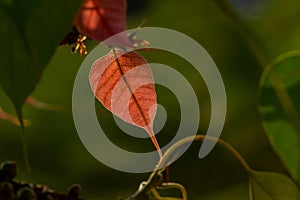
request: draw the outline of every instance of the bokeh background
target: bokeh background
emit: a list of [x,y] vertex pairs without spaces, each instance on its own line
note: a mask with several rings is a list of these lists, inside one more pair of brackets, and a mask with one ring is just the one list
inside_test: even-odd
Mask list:
[[[58,191],[64,192],[73,183],[79,183],[83,188],[83,197],[90,199],[116,199],[120,196],[126,197],[132,194],[137,188],[140,182],[147,179],[149,174],[131,174],[114,170],[102,164],[91,156],[80,141],[73,122],[71,108],[72,104],[71,100],[73,83],[84,56],[71,54],[70,47],[58,47],[58,48],[33,95],[39,100],[64,106],[67,110],[60,112],[39,110],[28,105],[24,106],[24,116],[33,123],[26,130],[31,172],[27,172],[24,162],[21,141],[21,129],[4,121],[0,121],[0,161],[9,160],[14,160],[18,162],[19,168],[18,179],[33,183],[45,184]],[[144,26],[164,27],[179,31],[191,37],[200,43],[209,53],[219,68],[223,78],[227,93],[228,103],[228,111],[225,125],[221,138],[227,141],[237,149],[248,162],[253,169],[280,172],[288,175],[280,161],[271,148],[262,128],[261,119],[257,108],[259,104],[258,93],[258,84],[262,69],[235,25],[223,14],[214,1],[202,0],[188,0],[184,1],[174,0],[129,0],[128,17],[128,28],[135,28],[145,20]],[[205,200],[214,199],[223,200],[248,199],[248,179],[247,174],[236,159],[225,149],[217,145],[208,156],[200,160],[197,155],[201,142],[194,142],[188,151],[176,162],[170,168],[170,180],[181,183],[186,187],[190,199],[200,199]],[[288,51],[300,48],[300,2],[296,0],[285,1],[281,0],[230,0],[247,28],[251,31],[258,45],[269,61],[281,54]],[[210,101],[205,84],[202,79],[186,61],[173,54],[167,53],[148,52],[143,54],[149,62],[157,62],[166,64],[176,69],[188,79],[196,92],[200,103],[201,119],[198,134],[204,134],[209,123],[210,111]],[[102,107],[99,103],[95,103],[98,113],[99,122],[105,129],[109,138],[118,145],[131,151],[146,152],[153,149],[150,139],[137,139],[124,134],[116,125],[111,114]],[[175,133],[180,118],[179,105],[174,95],[168,89],[157,85],[157,94],[159,103],[165,107],[168,117],[165,126],[157,136],[162,146],[168,143]],[[0,91],[1,106],[10,113],[14,113],[12,105],[2,91]],[[97,43],[88,40],[87,45],[89,52]]]

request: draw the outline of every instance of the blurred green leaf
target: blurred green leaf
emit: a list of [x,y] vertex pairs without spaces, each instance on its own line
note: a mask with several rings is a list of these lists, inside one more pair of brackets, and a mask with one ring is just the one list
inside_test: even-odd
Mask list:
[[294,183],[288,178],[285,176],[281,174],[268,172],[261,172],[253,171],[253,172],[250,176],[249,190],[250,194],[250,200],[299,200],[300,198],[300,193],[298,189]]
[[262,114],[264,127],[268,137],[273,147],[293,177],[300,183],[300,119],[299,121],[300,106],[300,51],[294,51],[283,54],[276,59],[267,67],[262,76],[260,84],[261,99],[260,100],[260,110]]
[[3,50],[0,55],[0,85],[13,103],[18,115],[21,120],[22,116],[22,107],[28,95],[32,93],[40,79],[43,71],[47,65],[55,51],[58,45],[67,33],[71,30],[74,17],[81,4],[82,0],[32,0],[26,1],[18,0],[14,1],[8,0],[0,0],[0,13],[1,23],[0,30],[1,46]]

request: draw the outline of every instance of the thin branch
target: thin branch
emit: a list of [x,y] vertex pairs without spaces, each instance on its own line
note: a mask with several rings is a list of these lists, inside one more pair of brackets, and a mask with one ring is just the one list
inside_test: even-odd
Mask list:
[[205,139],[207,139],[216,142],[226,148],[229,152],[233,154],[240,163],[248,173],[252,174],[252,170],[248,164],[238,151],[228,143],[227,142],[223,140],[212,136],[202,135],[197,135],[195,136],[190,136],[183,139],[182,139],[171,146],[165,153],[163,157],[158,164],[155,171],[162,168],[167,165],[166,163],[168,159],[171,155],[174,152],[183,145],[187,143],[189,143],[195,140],[202,141]]

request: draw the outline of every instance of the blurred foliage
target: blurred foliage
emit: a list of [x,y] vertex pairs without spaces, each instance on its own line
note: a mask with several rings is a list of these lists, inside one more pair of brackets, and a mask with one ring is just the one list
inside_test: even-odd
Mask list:
[[[263,115],[264,121],[264,127],[272,145],[296,181],[300,183],[300,126],[300,121],[299,117],[300,109],[299,101],[300,89],[300,70],[300,51],[290,51],[278,57],[265,69],[260,82],[261,101],[260,110]],[[276,86],[277,90],[272,89]]]
[[30,95],[39,81],[44,69],[48,64],[55,50],[67,31],[71,30],[73,20],[81,3],[80,0],[70,2],[66,1],[38,1],[34,0],[28,1],[6,1],[2,0],[0,3],[0,14],[1,20],[0,33],[0,37],[3,38],[2,42],[2,46],[5,50],[0,55],[0,83],[1,87],[12,101],[20,120],[22,117],[22,107],[28,95]]
[[[71,99],[73,82],[84,56],[72,55],[69,47],[58,47],[45,71],[33,95],[37,99],[67,107],[67,111],[63,112],[40,111],[28,106],[24,107],[24,117],[31,120],[32,125],[24,130],[28,136],[29,158],[31,164],[32,172],[27,172],[24,167],[22,149],[20,141],[20,129],[4,121],[0,121],[0,160],[16,160],[19,164],[21,169],[17,178],[28,182],[43,183],[58,191],[65,191],[71,183],[78,182],[84,189],[82,195],[88,199],[115,199],[119,196],[129,196],[148,175],[144,174],[131,174],[120,172],[103,165],[91,156],[82,144],[76,132],[73,122],[71,110]],[[273,151],[266,137],[261,124],[261,118],[257,109],[259,104],[258,91],[258,85],[262,70],[259,64],[235,25],[223,13],[213,1],[201,0],[189,0],[183,1],[173,0],[153,1],[147,1],[146,6],[141,5],[132,9],[128,19],[128,28],[136,28],[143,20],[147,20],[144,26],[165,27],[179,31],[191,37],[200,43],[210,54],[219,68],[225,84],[228,100],[228,109],[226,123],[221,137],[238,149],[253,169],[279,172],[289,176],[280,160]],[[170,169],[170,179],[183,184],[187,189],[190,199],[230,199],[234,200],[248,199],[248,176],[236,160],[226,151],[218,146],[206,157],[200,161],[197,156],[201,144],[195,143]],[[239,6],[235,6],[241,15],[241,20],[252,33],[261,50],[269,62],[281,54],[300,48],[300,4],[299,0],[256,1],[251,12],[244,12],[247,6],[242,7],[244,1],[239,1]],[[201,117],[199,133],[205,133],[208,125],[210,114],[210,102],[206,87],[200,76],[195,71],[186,61],[171,54],[152,52],[144,55],[149,63],[156,61],[173,67],[183,74],[190,82],[197,94],[200,104]],[[114,122],[111,114],[99,105],[96,105],[99,113],[100,123],[104,125],[109,132],[109,138],[119,146],[128,148],[133,151],[146,151],[154,149],[149,139],[134,139],[121,132]],[[179,122],[178,111],[178,103],[171,92],[166,88],[158,86],[157,90],[158,100],[166,109],[168,116],[165,126],[157,136],[163,145],[173,137],[176,132],[176,126]],[[9,113],[14,113],[13,106],[4,93],[0,91],[1,106]],[[88,52],[95,46],[96,42],[87,42]],[[2,42],[6,42],[7,35],[1,35]],[[130,4],[142,4],[134,1]]]
[[261,200],[259,199],[268,200],[276,199],[295,200],[300,199],[300,194],[297,187],[294,184],[291,180],[284,176],[280,174],[271,173],[265,172],[253,172],[253,176],[250,176],[250,200]]

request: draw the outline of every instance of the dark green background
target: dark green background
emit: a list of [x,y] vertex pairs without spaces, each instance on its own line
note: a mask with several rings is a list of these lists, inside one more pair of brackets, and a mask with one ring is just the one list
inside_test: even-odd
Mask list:
[[[24,116],[32,121],[32,125],[26,129],[28,140],[29,158],[32,171],[27,173],[24,164],[20,137],[21,133],[20,129],[4,121],[0,121],[0,160],[17,160],[20,170],[17,178],[28,182],[45,184],[58,191],[66,191],[69,185],[73,183],[80,183],[83,188],[83,196],[89,199],[115,199],[119,196],[128,196],[136,190],[140,182],[148,177],[148,174],[130,174],[114,170],[102,164],[90,155],[80,141],[74,126],[71,110],[71,100],[73,83],[78,69],[84,57],[70,54],[70,47],[58,47],[33,95],[36,99],[65,106],[68,110],[64,112],[54,112],[38,110],[27,105],[24,108]],[[147,20],[143,26],[152,26],[170,28],[186,34],[199,42],[209,53],[219,68],[223,78],[227,93],[228,101],[228,109],[225,127],[221,137],[238,149],[253,169],[264,171],[273,171],[286,173],[282,165],[273,152],[262,129],[261,118],[258,112],[258,84],[262,70],[237,29],[233,24],[220,10],[213,1],[195,0],[180,1],[176,0],[147,0],[144,4],[133,2],[128,19],[128,28],[136,28],[143,20]],[[170,180],[182,183],[187,189],[190,199],[229,199],[233,200],[248,199],[248,178],[246,173],[235,158],[223,148],[217,145],[207,157],[200,160],[197,155],[201,143],[195,142],[182,158],[172,165],[170,169]],[[242,14],[242,20],[253,33],[262,50],[270,61],[279,55],[289,50],[300,49],[300,2],[296,0],[286,1],[269,1],[262,5],[254,2],[252,6],[241,3],[237,7]],[[195,75],[195,70],[187,63],[173,54],[152,52],[143,54],[149,62],[157,61],[173,67],[185,75],[196,91],[200,102],[201,118],[199,133],[205,133],[210,115],[210,103],[206,88],[200,76]],[[121,147],[135,151],[146,151],[154,149],[150,140],[138,140],[121,133],[112,120],[112,115],[101,106],[97,104],[99,120],[109,132],[109,137]],[[178,105],[173,94],[164,87],[158,86],[157,91],[158,101],[165,106],[168,114],[167,124],[158,136],[158,140],[164,145],[171,139],[176,128],[173,124],[179,124]],[[1,105],[5,110],[14,113],[12,105],[2,91],[0,93]],[[87,44],[89,52],[96,43],[89,41]]]

